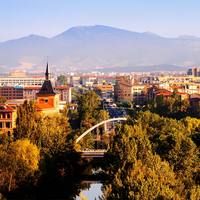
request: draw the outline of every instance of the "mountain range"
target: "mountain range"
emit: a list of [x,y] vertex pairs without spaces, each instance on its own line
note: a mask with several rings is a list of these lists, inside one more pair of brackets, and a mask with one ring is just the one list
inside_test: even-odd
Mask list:
[[96,25],[94,26],[83,26],[73,27],[62,33],[50,38],[37,35],[31,35],[22,38],[6,41],[0,43],[0,71],[7,71],[11,69],[17,69],[30,71],[43,70],[46,61],[48,56],[49,64],[53,70],[62,71],[80,71],[119,69],[122,71],[127,68],[131,71],[138,71],[169,70],[185,70],[187,66],[199,65],[200,61],[200,38],[186,35],[175,38],[169,38],[160,36],[150,32],[146,32],[140,33],[102,25]]

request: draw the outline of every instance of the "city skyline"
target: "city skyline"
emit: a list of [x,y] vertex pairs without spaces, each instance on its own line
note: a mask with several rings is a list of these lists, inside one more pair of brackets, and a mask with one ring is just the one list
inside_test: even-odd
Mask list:
[[56,1],[48,0],[39,1],[37,0],[33,1],[31,0],[27,1],[23,0],[15,1],[10,0],[6,1],[0,0],[0,23],[1,29],[0,38],[0,42],[33,34],[43,35],[41,36],[51,37],[70,28],[75,26],[94,25],[98,24],[115,27],[138,32],[144,32],[148,31],[167,37],[176,37],[182,35],[187,35],[200,36],[200,29],[197,28],[196,20],[200,17],[198,10],[200,3],[194,0],[190,1],[184,0],[169,1],[163,2],[156,0],[148,1],[144,0],[140,1],[134,1],[130,0],[122,1],[116,1],[112,0],[108,1],[102,0],[103,1],[80,0],[66,1],[62,0]]

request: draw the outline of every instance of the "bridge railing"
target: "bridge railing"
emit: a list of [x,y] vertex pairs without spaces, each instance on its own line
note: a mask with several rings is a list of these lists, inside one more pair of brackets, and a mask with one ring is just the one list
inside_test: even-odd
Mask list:
[[79,150],[76,152],[85,153],[94,153],[92,152],[99,153],[104,153],[108,151],[105,149],[100,149],[94,150],[90,149],[88,150]]

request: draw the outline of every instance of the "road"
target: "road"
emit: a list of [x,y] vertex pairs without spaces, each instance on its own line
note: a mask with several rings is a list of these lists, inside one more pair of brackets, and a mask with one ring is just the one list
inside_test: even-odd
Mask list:
[[109,107],[109,106],[105,109],[108,111],[111,118],[115,118],[122,117],[126,116],[126,111],[124,109],[115,107]]

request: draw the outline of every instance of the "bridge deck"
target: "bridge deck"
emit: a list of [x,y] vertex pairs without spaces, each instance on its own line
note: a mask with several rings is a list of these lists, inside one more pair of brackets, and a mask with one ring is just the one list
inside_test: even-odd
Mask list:
[[108,151],[106,150],[86,150],[84,151],[79,151],[79,152],[81,155],[81,157],[88,158],[97,158],[104,157],[104,154]]

